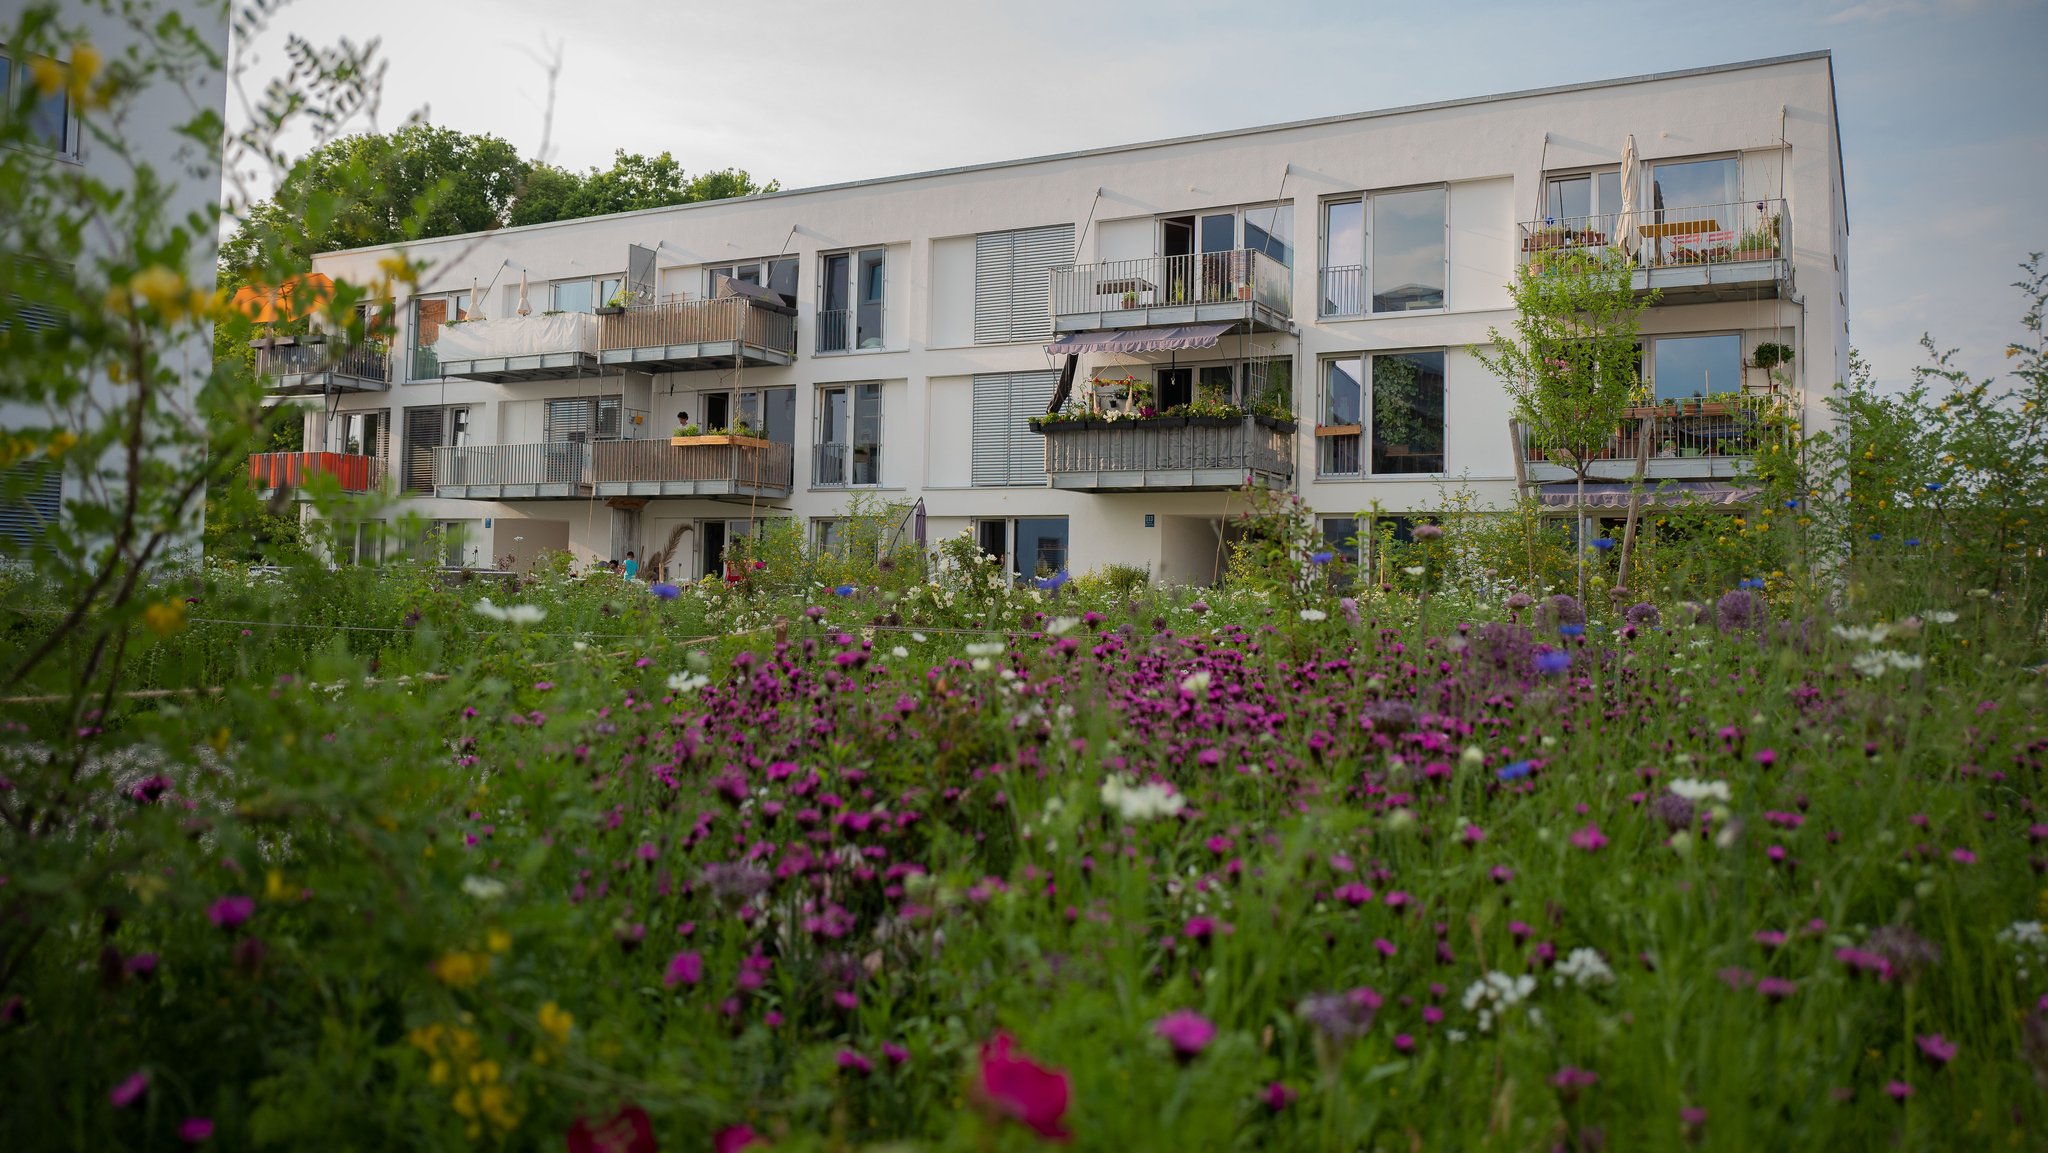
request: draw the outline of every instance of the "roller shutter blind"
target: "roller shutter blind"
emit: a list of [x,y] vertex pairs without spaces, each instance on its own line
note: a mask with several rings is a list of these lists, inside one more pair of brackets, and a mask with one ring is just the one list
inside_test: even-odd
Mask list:
[[984,234],[976,236],[975,343],[1001,343],[1046,339],[1051,333],[1050,271],[1072,260],[1075,230],[1071,224]]
[[62,479],[61,469],[51,461],[26,461],[0,472],[0,556],[22,556],[43,545],[48,525],[56,521],[61,513]]
[[1047,411],[1058,377],[1054,371],[975,375],[974,380],[971,482],[978,487],[1045,485],[1043,438],[1027,427],[1029,418]]

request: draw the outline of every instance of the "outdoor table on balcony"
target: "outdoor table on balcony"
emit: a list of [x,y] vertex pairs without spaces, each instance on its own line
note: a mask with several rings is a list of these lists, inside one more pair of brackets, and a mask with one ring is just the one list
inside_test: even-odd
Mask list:
[[1120,297],[1128,293],[1147,293],[1153,291],[1156,286],[1140,277],[1134,276],[1098,282],[1096,289],[1096,295]]
[[1713,219],[1696,220],[1670,221],[1660,223],[1642,224],[1636,226],[1638,234],[1643,238],[1652,239],[1719,231],[1718,222]]

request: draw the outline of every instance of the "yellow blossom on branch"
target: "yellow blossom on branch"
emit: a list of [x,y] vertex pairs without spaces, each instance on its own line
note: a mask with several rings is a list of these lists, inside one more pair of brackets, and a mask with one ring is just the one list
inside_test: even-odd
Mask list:
[[181,629],[185,623],[186,607],[182,602],[158,602],[145,608],[143,614],[144,625],[159,636],[167,636]]

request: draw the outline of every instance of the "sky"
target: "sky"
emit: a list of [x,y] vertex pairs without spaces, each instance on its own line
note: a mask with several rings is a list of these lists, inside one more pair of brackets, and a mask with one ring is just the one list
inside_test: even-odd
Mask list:
[[[1434,101],[1827,49],[1833,52],[1848,194],[1851,339],[1887,388],[1907,383],[1926,332],[1977,376],[2002,371],[2004,345],[2022,337],[2018,262],[2048,247],[2048,137],[2038,60],[2048,44],[2048,0],[1721,0],[1717,3],[1382,3],[1377,1],[1035,0],[999,4],[968,0],[486,0],[422,5],[415,0],[296,0],[243,46],[246,86],[284,71],[288,35],[319,45],[376,38],[389,65],[378,109],[360,125],[388,131],[416,112],[447,128],[502,136],[527,153],[577,170],[609,164],[614,150],[673,154],[689,172],[736,167],[791,188]],[[559,60],[550,117],[548,61]]]

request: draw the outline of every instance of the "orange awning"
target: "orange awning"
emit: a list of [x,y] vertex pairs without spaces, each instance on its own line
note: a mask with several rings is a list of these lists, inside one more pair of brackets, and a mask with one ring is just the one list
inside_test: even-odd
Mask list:
[[237,290],[232,299],[233,306],[257,323],[273,323],[300,319],[324,306],[333,296],[333,281],[326,275],[314,271],[289,277],[279,286],[247,285]]

